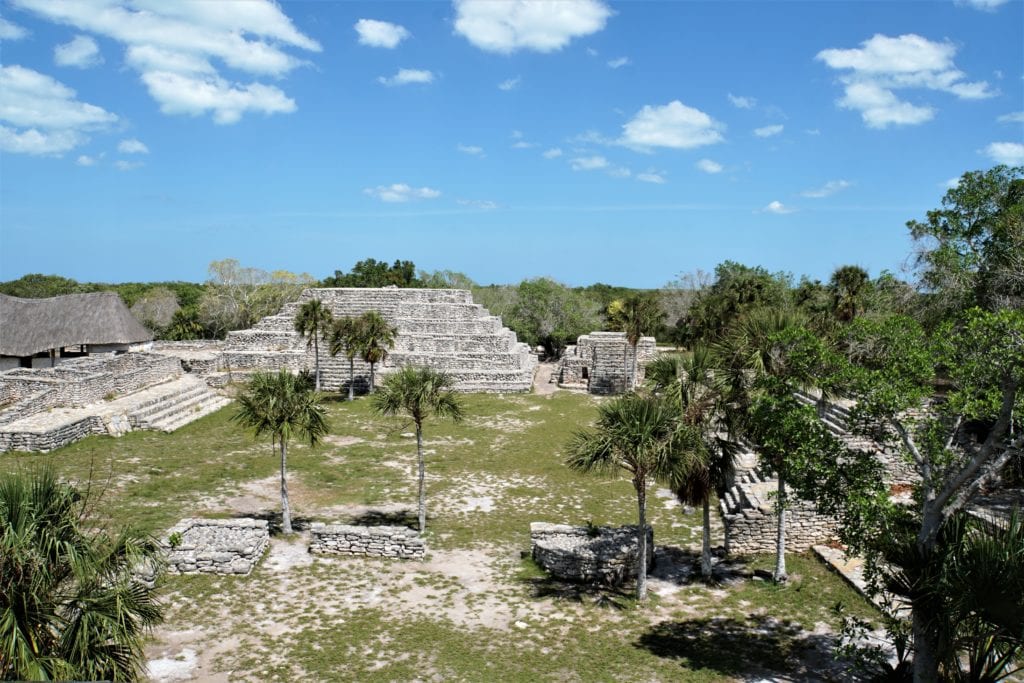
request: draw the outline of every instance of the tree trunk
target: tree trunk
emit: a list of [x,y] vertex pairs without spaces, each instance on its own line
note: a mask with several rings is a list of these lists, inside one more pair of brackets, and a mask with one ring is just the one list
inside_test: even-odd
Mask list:
[[927,627],[925,617],[919,609],[912,607],[913,615],[912,621],[914,657],[913,662],[913,679],[915,683],[934,683],[939,680],[938,673],[939,663],[937,653],[937,644],[933,635]]
[[786,510],[785,489],[784,479],[781,472],[781,468],[777,468],[778,482],[777,515],[776,564],[772,579],[777,583],[786,581],[787,575],[785,561],[785,514]]
[[319,392],[321,388],[320,377],[319,352],[318,349],[318,334],[314,338],[315,366],[315,391]]
[[632,357],[631,380],[631,389],[635,389],[637,385],[638,369],[638,342],[632,345]]
[[293,532],[292,528],[286,474],[286,464],[287,452],[286,441],[282,436],[280,440],[281,466],[281,491],[282,513],[282,532],[288,536]]
[[421,425],[417,422],[416,429],[418,464],[418,514],[419,530],[422,534],[425,530],[426,514],[425,491],[425,466],[422,442],[422,432]]
[[354,400],[354,358],[349,358],[350,364],[350,380],[348,390],[348,399],[350,402]]
[[371,361],[370,366],[370,372],[369,393],[373,394],[375,386],[375,363]]
[[638,559],[636,597],[638,601],[646,601],[647,589],[646,575],[647,571],[647,556],[646,512],[645,507],[646,499],[645,480],[635,480],[634,483],[636,487],[638,507]]
[[710,581],[712,577],[711,550],[711,541],[710,537],[711,533],[710,522],[710,500],[708,495],[703,502],[703,535],[702,546],[701,569],[702,576],[705,581]]

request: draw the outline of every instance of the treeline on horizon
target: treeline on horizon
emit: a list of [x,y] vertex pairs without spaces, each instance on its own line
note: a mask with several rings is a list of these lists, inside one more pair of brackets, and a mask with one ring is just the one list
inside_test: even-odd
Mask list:
[[[976,269],[981,236],[990,235],[978,218],[1014,199],[1021,186],[1021,169],[1003,167],[965,173],[958,186],[948,191],[942,200],[943,208],[928,212],[926,222],[908,221],[911,237],[920,243],[945,242],[941,250],[920,251],[931,256],[916,263],[917,282],[912,284],[885,270],[872,280],[865,268],[852,264],[837,267],[827,282],[725,260],[711,274],[700,270],[679,276],[657,290],[643,290],[601,283],[572,288],[549,277],[530,278],[510,285],[480,285],[463,273],[449,270],[419,271],[411,260],[380,261],[370,258],[359,261],[348,271],[337,270],[321,281],[306,273],[248,267],[231,258],[210,263],[206,282],[83,283],[57,275],[31,274],[0,284],[0,293],[27,299],[97,291],[116,291],[135,316],[161,340],[223,339],[230,330],[248,328],[296,298],[306,287],[408,287],[469,289],[475,299],[531,346],[542,346],[555,357],[581,334],[620,327],[622,306],[638,299],[658,310],[654,334],[659,342],[684,347],[711,337],[755,309],[794,310],[803,315],[817,332],[828,337],[857,317],[884,318],[897,314],[913,317],[929,328],[944,318],[948,307],[965,303],[949,299],[961,271]],[[1024,245],[1020,235],[1003,235],[1006,266],[998,272],[982,271],[980,281],[994,291],[1024,289]],[[964,208],[970,224],[952,226],[943,211],[952,206]],[[948,239],[954,227],[962,233],[958,239]]]

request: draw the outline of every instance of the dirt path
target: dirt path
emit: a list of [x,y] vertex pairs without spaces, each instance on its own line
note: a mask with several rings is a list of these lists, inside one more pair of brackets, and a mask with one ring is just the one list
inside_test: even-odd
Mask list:
[[553,373],[557,365],[556,363],[548,362],[539,362],[534,374],[533,387],[533,393],[540,395],[550,395],[559,390],[557,384],[551,381]]

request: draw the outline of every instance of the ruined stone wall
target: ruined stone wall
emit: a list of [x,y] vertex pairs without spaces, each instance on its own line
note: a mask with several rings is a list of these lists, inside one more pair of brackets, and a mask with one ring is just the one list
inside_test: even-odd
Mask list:
[[[246,575],[250,573],[269,545],[269,529],[267,520],[247,518],[230,519],[186,519],[168,530],[161,542],[167,561],[167,572],[174,574],[190,574],[201,573]],[[173,535],[180,543],[173,547],[170,540]]]
[[[567,580],[590,582],[594,581],[614,585],[636,576],[639,557],[636,526],[589,528],[566,525],[535,522],[530,524],[531,554],[536,563],[555,577]],[[647,566],[652,568],[654,555],[653,529],[647,526]]]
[[[765,494],[778,484],[770,479],[761,485],[739,484],[731,489],[720,505],[726,532],[726,547],[728,552],[739,554],[775,553],[776,549],[776,539],[778,518],[775,511],[775,500]],[[811,502],[800,499],[789,492],[785,526],[786,534],[785,545],[787,551],[802,552],[817,544],[827,543],[837,538],[837,522],[834,518],[820,514]],[[747,499],[732,503],[727,496],[738,496]]]
[[311,528],[311,539],[310,552],[317,554],[340,554],[387,557],[405,559],[422,559],[425,555],[425,543],[420,534],[406,527],[386,526],[376,526],[372,527],[335,524],[314,523]]
[[12,450],[40,452],[47,452],[74,442],[93,434],[108,434],[108,428],[100,416],[93,415],[74,422],[62,425],[59,428],[40,433],[26,432],[11,432],[0,431],[0,452]]
[[[604,395],[623,393],[630,388],[630,376],[632,372],[633,349],[622,332],[593,332],[579,337],[575,346],[568,347],[557,369],[559,385],[566,386],[586,384],[590,393]],[[642,337],[637,344],[638,384],[643,381],[645,365],[657,356],[656,342],[653,337]]]

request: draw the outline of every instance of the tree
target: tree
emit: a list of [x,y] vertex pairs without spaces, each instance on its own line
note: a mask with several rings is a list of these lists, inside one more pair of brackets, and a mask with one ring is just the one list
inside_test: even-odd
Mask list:
[[86,497],[72,486],[59,481],[50,469],[42,469],[27,473],[5,474],[0,481],[0,677],[4,680],[137,680],[143,672],[145,633],[162,620],[162,605],[156,600],[154,591],[137,580],[133,571],[144,562],[156,567],[158,548],[152,540],[125,527],[112,536],[93,529],[86,515]]
[[864,312],[867,298],[870,292],[871,284],[870,276],[862,267],[852,265],[838,267],[832,274],[828,287],[832,300],[832,312],[836,319],[842,322],[849,322]]
[[209,269],[209,278],[198,306],[201,324],[216,338],[223,338],[228,331],[249,328],[264,317],[278,312],[285,303],[296,300],[305,288],[316,283],[308,274],[296,274],[281,270],[270,272],[257,268],[242,266],[235,258],[211,262]]
[[353,402],[355,381],[354,368],[354,359],[361,354],[360,345],[361,334],[359,328],[360,320],[346,316],[341,318],[334,319],[328,336],[329,352],[331,356],[335,356],[343,352],[348,360],[350,368],[348,388],[348,400]]
[[332,321],[332,312],[318,299],[314,298],[307,301],[301,305],[296,315],[294,324],[296,332],[307,337],[307,350],[311,345],[314,349],[315,359],[315,390],[320,392],[320,386],[319,339],[324,336]]
[[389,286],[406,287],[418,287],[422,284],[417,280],[415,264],[410,261],[397,260],[390,266],[384,261],[378,261],[371,258],[357,262],[348,274],[336,269],[333,275],[322,280],[321,287],[349,287],[372,288]]
[[986,171],[974,171],[963,174],[957,185],[946,192],[940,208],[928,212],[925,221],[910,220],[907,224],[913,238],[919,245],[916,261],[922,287],[929,293],[930,308],[935,319],[942,319],[952,312],[976,306],[991,310],[1007,307],[1020,307],[1024,302],[1024,167],[1009,167],[1000,165]]
[[638,345],[641,337],[652,334],[661,324],[665,316],[655,295],[649,293],[633,294],[623,300],[614,302],[609,305],[609,316],[613,329],[626,333],[626,339],[632,350],[632,358],[630,376],[630,388],[636,388],[638,381]]
[[712,342],[723,334],[736,322],[743,318],[750,312],[759,308],[784,308],[789,298],[789,279],[786,274],[780,273],[773,274],[761,267],[750,267],[731,261],[726,261],[716,266],[714,283],[709,287],[699,290],[685,318],[685,327],[688,333],[686,343],[698,340]]
[[649,482],[655,480],[667,482],[679,477],[679,472],[688,466],[687,454],[692,452],[694,437],[692,430],[683,429],[673,407],[661,398],[629,393],[600,406],[595,428],[575,432],[567,447],[567,465],[575,471],[606,473],[621,469],[629,474],[636,493],[638,513],[637,537],[638,559],[636,597],[641,601],[646,599],[647,548],[646,495]]
[[577,337],[601,327],[599,307],[592,299],[550,278],[537,278],[522,281],[516,289],[515,301],[503,315],[504,322],[525,342],[531,346],[543,345],[549,357],[559,357],[568,344],[574,343]]
[[375,364],[385,360],[390,349],[394,348],[397,329],[381,316],[379,312],[373,310],[365,312],[361,315],[355,328],[358,335],[356,342],[363,360],[370,364],[370,373],[369,392],[373,393],[375,386]]
[[315,446],[328,431],[324,411],[317,394],[309,390],[309,386],[303,378],[283,369],[277,372],[255,372],[245,391],[238,398],[238,412],[231,418],[246,427],[254,429],[256,437],[269,433],[280,448],[282,519],[282,532],[291,535],[292,530],[287,481],[287,445],[294,434],[307,439],[311,446]]
[[164,330],[163,338],[175,341],[184,341],[198,339],[203,335],[204,330],[199,321],[198,310],[193,306],[180,308],[173,313],[169,326]]
[[151,288],[145,293],[131,306],[130,311],[137,320],[153,332],[157,336],[162,336],[173,321],[173,316],[180,308],[177,295],[167,287],[157,286]]
[[392,416],[402,414],[412,419],[416,429],[418,474],[418,521],[420,533],[425,531],[426,517],[425,482],[425,463],[422,439],[423,424],[429,417],[437,417],[460,421],[463,416],[463,404],[453,390],[454,381],[448,374],[425,367],[405,366],[385,379],[380,391],[374,394],[371,400],[373,409],[383,415]]
[[702,541],[701,572],[705,582],[712,578],[710,512],[711,496],[723,493],[734,473],[735,444],[724,436],[734,434],[738,427],[729,399],[729,386],[719,367],[718,360],[706,345],[698,344],[688,356],[661,356],[649,365],[647,378],[678,411],[681,422],[692,430],[695,438],[690,441],[690,466],[676,471],[677,476],[669,483],[682,505],[702,506]]
[[[882,321],[861,321],[852,327],[843,347],[850,363],[841,376],[849,396],[858,401],[852,415],[855,430],[886,442],[912,463],[921,480],[914,490],[917,507],[912,513],[895,510],[875,524],[876,530],[906,529],[902,537],[888,538],[886,543],[864,543],[865,551],[882,561],[897,561],[892,555],[908,556],[898,549],[909,547],[922,566],[929,566],[941,551],[940,537],[946,525],[972,502],[1024,445],[1024,310],[983,311],[975,308],[956,322],[946,323],[930,335],[913,320],[895,317]],[[915,680],[935,680],[941,660],[941,634],[935,625],[948,615],[937,613],[935,605],[922,590],[909,594],[913,619]],[[938,381],[943,384],[943,400],[933,400]]]
[[454,289],[471,290],[478,286],[469,276],[461,272],[449,270],[437,270],[430,272],[419,270],[417,278],[421,287],[434,289]]

